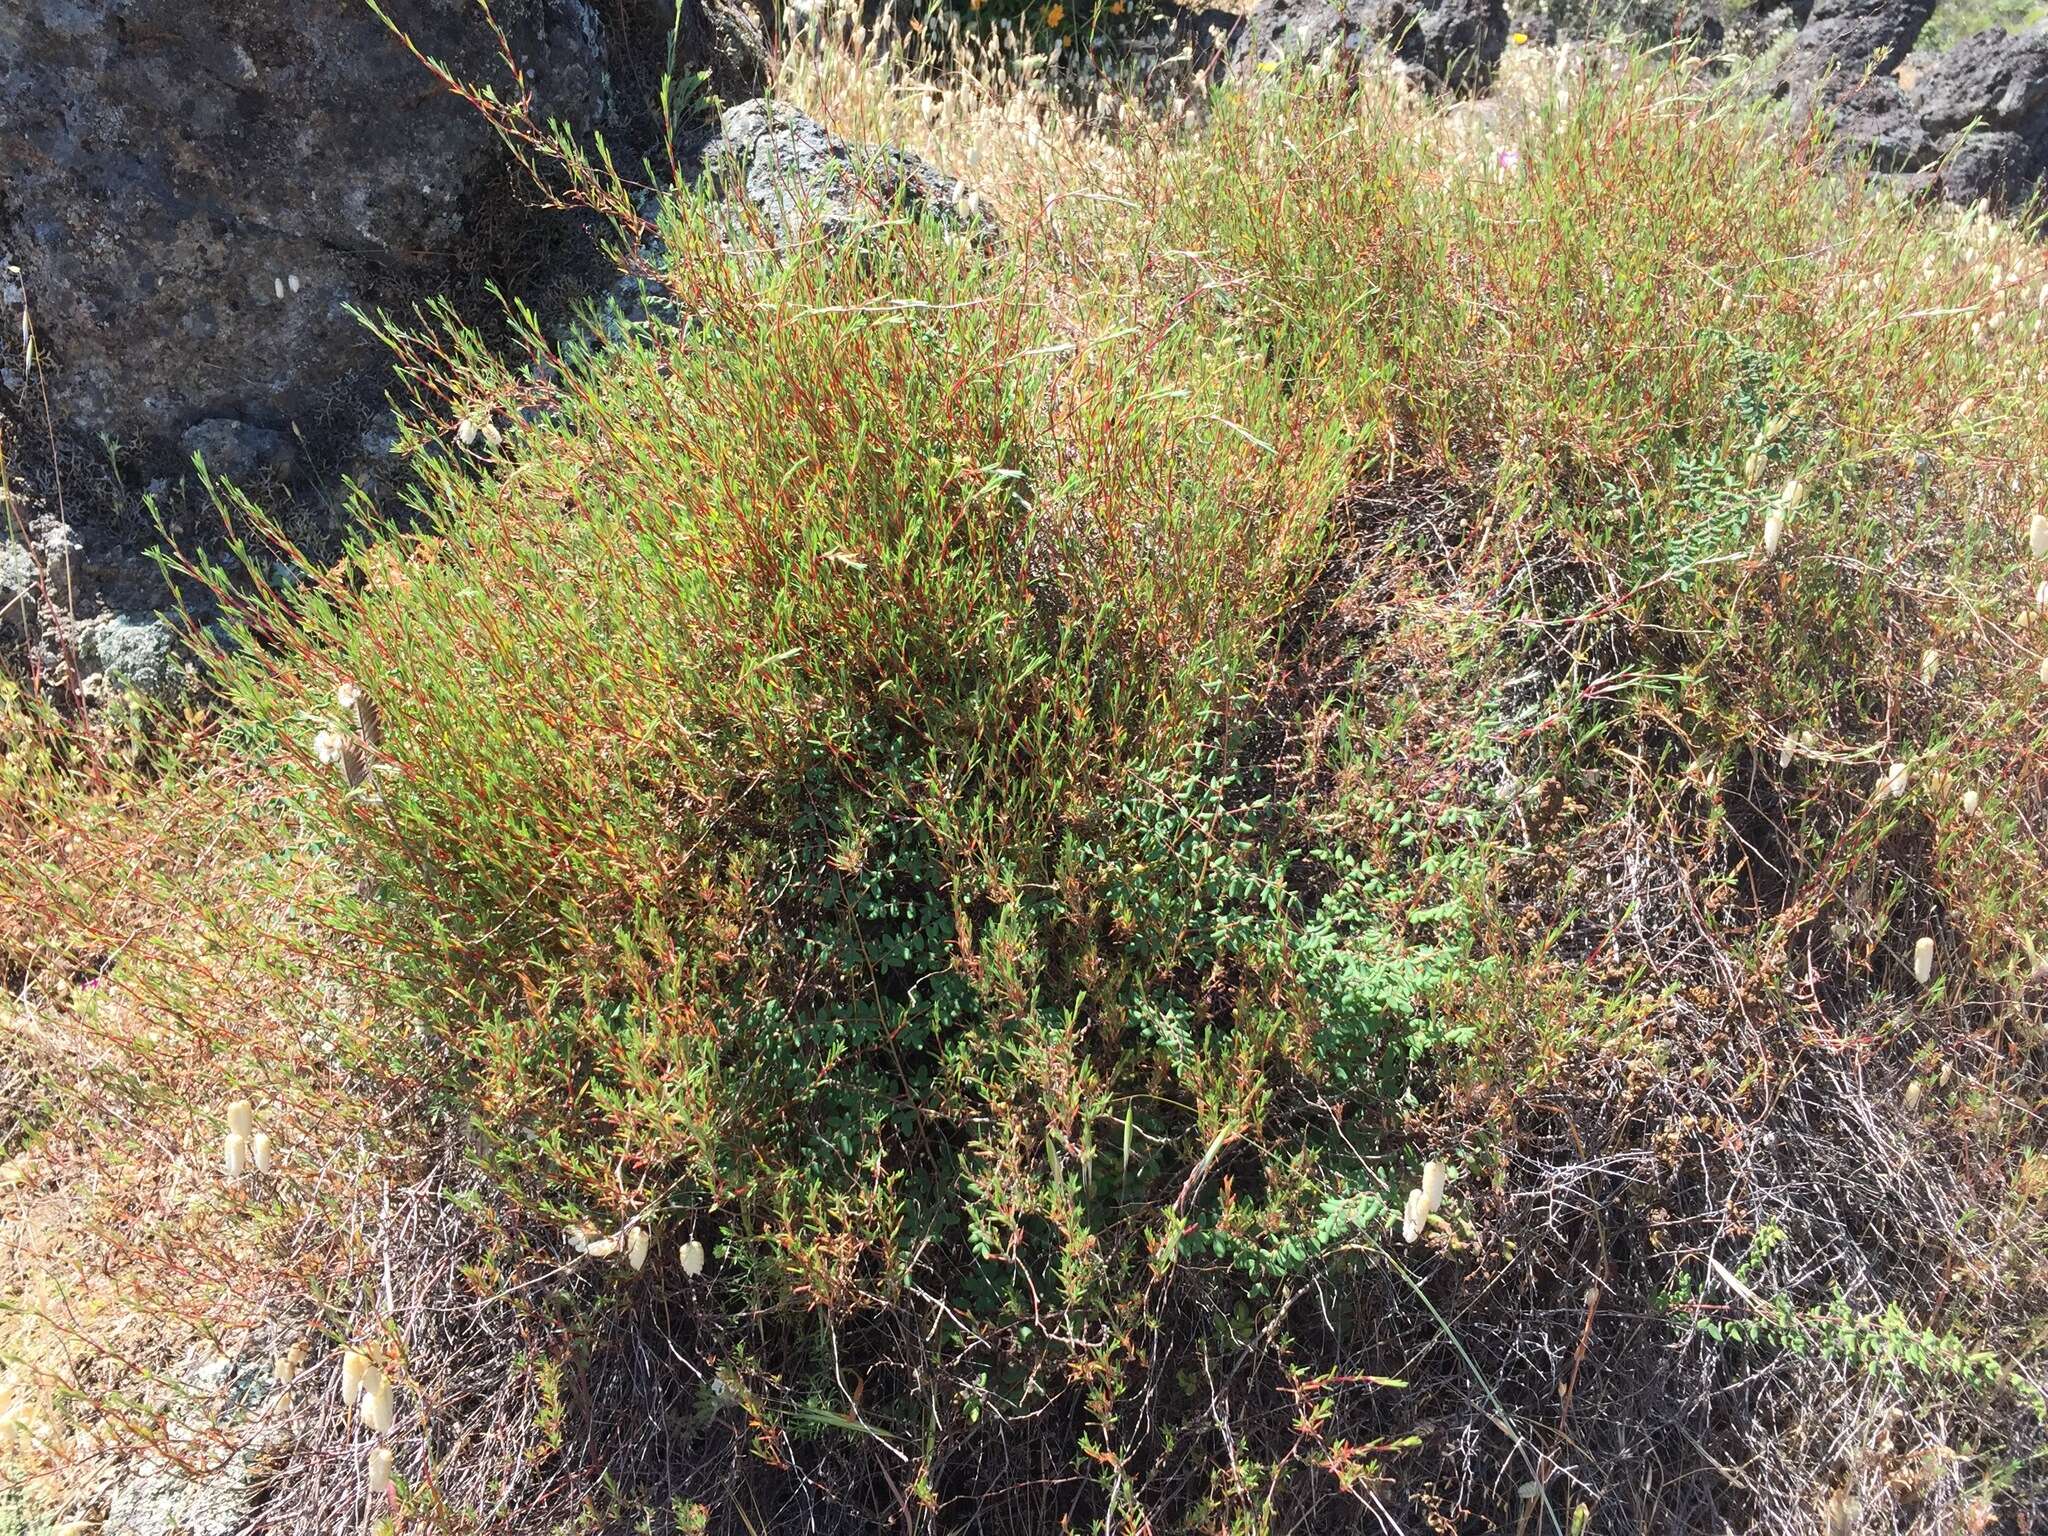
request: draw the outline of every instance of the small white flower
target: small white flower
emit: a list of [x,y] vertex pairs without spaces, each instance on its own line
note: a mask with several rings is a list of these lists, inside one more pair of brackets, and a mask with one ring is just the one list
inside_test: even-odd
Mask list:
[[1961,799],[1961,805],[1962,813],[1967,817],[1975,817],[1979,812],[1981,801],[1980,793],[1973,788],[1965,792]]
[[353,711],[363,697],[362,689],[353,681],[345,681],[336,688],[336,703],[343,709]]
[[620,1244],[616,1237],[605,1237],[589,1243],[584,1251],[587,1256],[600,1259],[611,1257],[619,1251]]
[[285,297],[286,287],[284,280],[281,278],[274,278],[274,294],[275,298],[281,300]]
[[287,284],[289,291],[295,294],[301,290],[301,278],[296,274],[290,274],[287,279]]
[[1934,965],[1935,949],[1933,937],[1923,935],[1915,942],[1913,967],[1916,982],[1924,987],[1931,979]]
[[2048,514],[2037,512],[2031,516],[2029,528],[2029,545],[2033,559],[2048,559]]
[[368,1491],[372,1498],[382,1497],[391,1491],[394,1459],[393,1452],[387,1447],[377,1447],[369,1454],[366,1479]]
[[251,1101],[245,1098],[230,1102],[225,1111],[226,1122],[230,1131],[246,1139],[253,1132],[253,1106]]
[[249,1143],[249,1150],[252,1163],[257,1172],[267,1175],[273,1171],[272,1142],[266,1133],[257,1132],[251,1137]]
[[572,1226],[564,1230],[565,1239],[571,1248],[579,1255],[587,1253],[591,1245],[592,1238],[588,1228],[580,1226]]
[[1789,769],[1794,759],[1795,751],[1795,743],[1792,737],[1788,736],[1782,741],[1778,759],[1778,765],[1781,771]]
[[355,1406],[361,1396],[370,1366],[367,1356],[359,1351],[351,1349],[345,1352],[341,1361],[340,1390],[343,1403],[348,1406]]
[[2044,615],[2048,615],[2048,579],[2038,584],[2035,593],[2035,604],[2036,610]]
[[680,1262],[685,1275],[693,1278],[701,1275],[705,1267],[706,1251],[702,1243],[694,1238],[682,1244],[679,1253]]
[[1781,502],[1787,513],[1800,507],[1806,498],[1806,487],[1800,479],[1794,478],[1786,483],[1781,495]]
[[626,1253],[627,1261],[633,1270],[638,1271],[643,1268],[648,1256],[651,1243],[651,1234],[645,1226],[636,1225],[628,1236]]
[[1785,518],[1778,512],[1774,511],[1766,517],[1763,535],[1763,545],[1767,557],[1775,557],[1781,544],[1785,526]]
[[477,421],[472,416],[464,416],[458,423],[456,434],[458,443],[465,448],[472,446],[477,438],[479,430]]
[[1923,685],[1931,686],[1935,680],[1938,672],[1940,658],[1938,649],[1928,648],[1923,653],[1920,666],[1920,678]]
[[1903,1106],[1908,1113],[1918,1113],[1924,1092],[1924,1083],[1916,1078],[1907,1087],[1903,1096]]
[[248,1140],[239,1133],[231,1132],[226,1136],[223,1146],[223,1158],[226,1175],[231,1178],[241,1177],[247,1170],[249,1159]]
[[1910,781],[1908,766],[1903,762],[1893,762],[1889,766],[1883,786],[1884,791],[1894,798],[1902,798],[1906,792]]
[[346,739],[341,732],[329,729],[318,732],[313,740],[316,759],[322,767],[331,767],[342,762],[346,752]]

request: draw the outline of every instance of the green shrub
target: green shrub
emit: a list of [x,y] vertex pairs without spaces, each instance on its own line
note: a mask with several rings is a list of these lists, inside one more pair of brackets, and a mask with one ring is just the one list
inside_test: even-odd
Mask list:
[[[1683,72],[1636,71],[1508,111],[1496,144],[1367,89],[1284,75],[1181,137],[1141,129],[1119,141],[1121,191],[1021,226],[997,256],[894,226],[837,255],[748,266],[719,252],[713,213],[685,199],[663,228],[683,322],[575,362],[549,353],[551,385],[506,371],[458,330],[398,339],[418,397],[412,522],[375,522],[336,569],[274,571],[253,545],[218,672],[250,737],[350,882],[322,921],[378,1021],[359,1044],[364,1067],[426,1082],[441,1114],[470,1124],[518,1219],[716,1236],[708,1369],[772,1461],[800,1434],[875,1439],[927,1511],[975,1480],[975,1437],[1023,1436],[1048,1479],[1094,1478],[1112,1512],[1216,1502],[1263,1529],[1285,1466],[1363,1477],[1407,1438],[1360,1450],[1308,1412],[1207,1484],[1217,1445],[1248,1428],[1201,1370],[1258,1339],[1301,1372],[1282,1335],[1303,1288],[1377,1269],[1415,1156],[1398,1116],[1465,1047],[1548,1027],[1546,981],[1517,973],[1488,842],[1537,818],[1537,794],[1685,847],[1726,848],[1723,777],[1793,746],[1808,777],[1784,776],[1783,895],[1752,928],[1700,919],[1759,965],[1776,965],[1853,863],[1912,819],[1938,829],[1927,877],[1980,965],[2012,965],[2037,854],[1995,859],[1946,798],[1968,776],[2008,818],[2034,809],[2001,775],[2039,715],[2031,660],[1981,616],[2023,597],[2013,531],[2038,493],[2044,425],[2002,243],[1871,200]],[[1355,635],[1315,688],[1299,686],[1304,627],[1377,591],[1406,644],[1438,646],[1426,731],[1347,689]],[[1330,1285],[1320,1326],[1350,1369],[1365,1286]],[[1949,774],[1872,808],[1873,773],[1899,753]],[[1917,682],[1921,649],[1938,641],[1977,682],[1952,697]],[[1810,487],[1779,560],[1755,546],[1792,476]],[[375,730],[334,703],[343,684],[365,690]],[[1275,764],[1277,738],[1341,787]],[[1356,509],[1383,492],[1408,508],[1375,524]],[[2011,328],[1964,347],[1974,314]]]

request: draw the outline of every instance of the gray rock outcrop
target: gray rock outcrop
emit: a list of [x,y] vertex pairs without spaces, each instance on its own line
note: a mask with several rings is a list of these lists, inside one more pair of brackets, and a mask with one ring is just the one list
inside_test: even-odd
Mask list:
[[1461,92],[1481,91],[1491,82],[1507,42],[1510,27],[1503,0],[1259,0],[1246,15],[1233,52],[1236,64],[1319,59],[1333,52],[1341,59],[1382,54],[1419,73],[1426,82]]

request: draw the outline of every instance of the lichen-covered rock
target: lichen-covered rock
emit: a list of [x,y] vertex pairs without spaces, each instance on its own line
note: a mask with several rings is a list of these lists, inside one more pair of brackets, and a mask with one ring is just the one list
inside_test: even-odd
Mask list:
[[197,686],[196,672],[168,622],[154,615],[99,614],[77,623],[71,634],[82,689],[89,699],[108,700],[132,694],[157,704],[174,704],[186,698]]
[[735,197],[747,212],[736,235],[757,235],[767,244],[784,250],[803,242],[839,240],[876,221],[894,216],[927,217],[984,245],[997,237],[997,226],[969,187],[914,154],[894,147],[849,143],[787,103],[756,99],[729,108],[721,115],[718,133],[698,151],[704,172]]
[[1426,81],[1460,91],[1478,91],[1491,82],[1508,39],[1509,25],[1503,0],[1259,0],[1246,15],[1235,56],[1240,64],[1319,59],[1333,53],[1342,58],[1381,53],[1421,73]]

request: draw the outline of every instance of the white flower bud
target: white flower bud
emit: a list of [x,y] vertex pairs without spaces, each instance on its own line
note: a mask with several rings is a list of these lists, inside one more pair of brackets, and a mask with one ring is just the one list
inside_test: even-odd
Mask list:
[[1922,1101],[1924,1090],[1924,1083],[1916,1078],[1907,1087],[1903,1096],[1903,1107],[1909,1114],[1918,1112]]
[[1806,498],[1806,487],[1800,479],[1794,478],[1787,482],[1781,494],[1781,502],[1787,513],[1800,507]]
[[1923,935],[1915,942],[1913,967],[1916,982],[1924,987],[1931,979],[1933,971],[1935,949],[1933,937]]
[[1923,685],[1931,687],[1938,673],[1940,656],[1937,649],[1929,648],[1923,652],[1920,667],[1920,678]]
[[368,1492],[372,1498],[383,1497],[391,1491],[394,1459],[393,1453],[388,1447],[377,1447],[369,1454],[366,1479]]
[[581,1226],[572,1226],[564,1230],[564,1237],[571,1248],[579,1255],[588,1252],[592,1239],[588,1229]]
[[245,1098],[234,1101],[227,1106],[225,1114],[227,1126],[230,1131],[245,1138],[251,1135],[253,1128],[253,1106],[250,1100]]
[[2029,528],[2029,546],[2033,559],[2048,559],[2048,514],[2037,512],[2031,516]]
[[584,1251],[587,1256],[600,1259],[611,1257],[619,1251],[619,1243],[616,1237],[606,1237],[589,1243]]
[[341,762],[346,752],[346,739],[341,732],[329,729],[318,732],[314,738],[314,750],[317,762],[324,767],[331,767]]
[[1794,759],[1795,751],[1795,745],[1792,737],[1788,736],[1782,742],[1778,758],[1778,765],[1781,771],[1789,769]]
[[1447,1166],[1442,1160],[1430,1160],[1424,1164],[1421,1187],[1426,1214],[1434,1214],[1440,1209],[1447,1181]]
[[267,1175],[272,1172],[273,1164],[271,1140],[267,1134],[259,1132],[250,1137],[249,1150],[252,1163],[257,1172]]
[[385,1434],[390,1431],[395,1420],[395,1408],[393,1387],[387,1375],[380,1369],[373,1366],[371,1376],[367,1378],[362,1404],[362,1417],[366,1426],[374,1433]]
[[370,1366],[367,1356],[359,1351],[352,1349],[345,1351],[342,1360],[340,1382],[341,1399],[345,1405],[354,1407],[361,1396]]
[[1903,762],[1893,762],[1889,766],[1883,785],[1883,790],[1893,798],[1902,798],[1906,792],[1910,781],[1908,766]]
[[694,1238],[682,1244],[679,1253],[680,1262],[685,1275],[693,1278],[702,1274],[706,1261],[706,1251],[702,1243]]
[[1961,799],[1961,811],[1967,817],[1974,817],[1979,813],[1981,798],[1977,789],[1966,790]]
[[2034,598],[2036,611],[2044,615],[2048,615],[2048,580],[2044,580],[2037,586]]
[[247,1170],[249,1161],[247,1140],[239,1133],[231,1132],[226,1136],[223,1146],[223,1159],[225,1171],[229,1178],[241,1177]]
[[1424,1193],[1420,1188],[1410,1191],[1405,1202],[1402,1231],[1404,1242],[1412,1244],[1418,1239],[1425,1227],[1428,1214],[1425,1206]]
[[628,1263],[633,1270],[638,1271],[644,1267],[651,1244],[651,1235],[647,1227],[636,1225],[628,1235],[626,1255]]
[[1763,545],[1767,557],[1775,557],[1780,547],[1785,525],[1784,517],[1774,510],[1766,518],[1763,535]]

